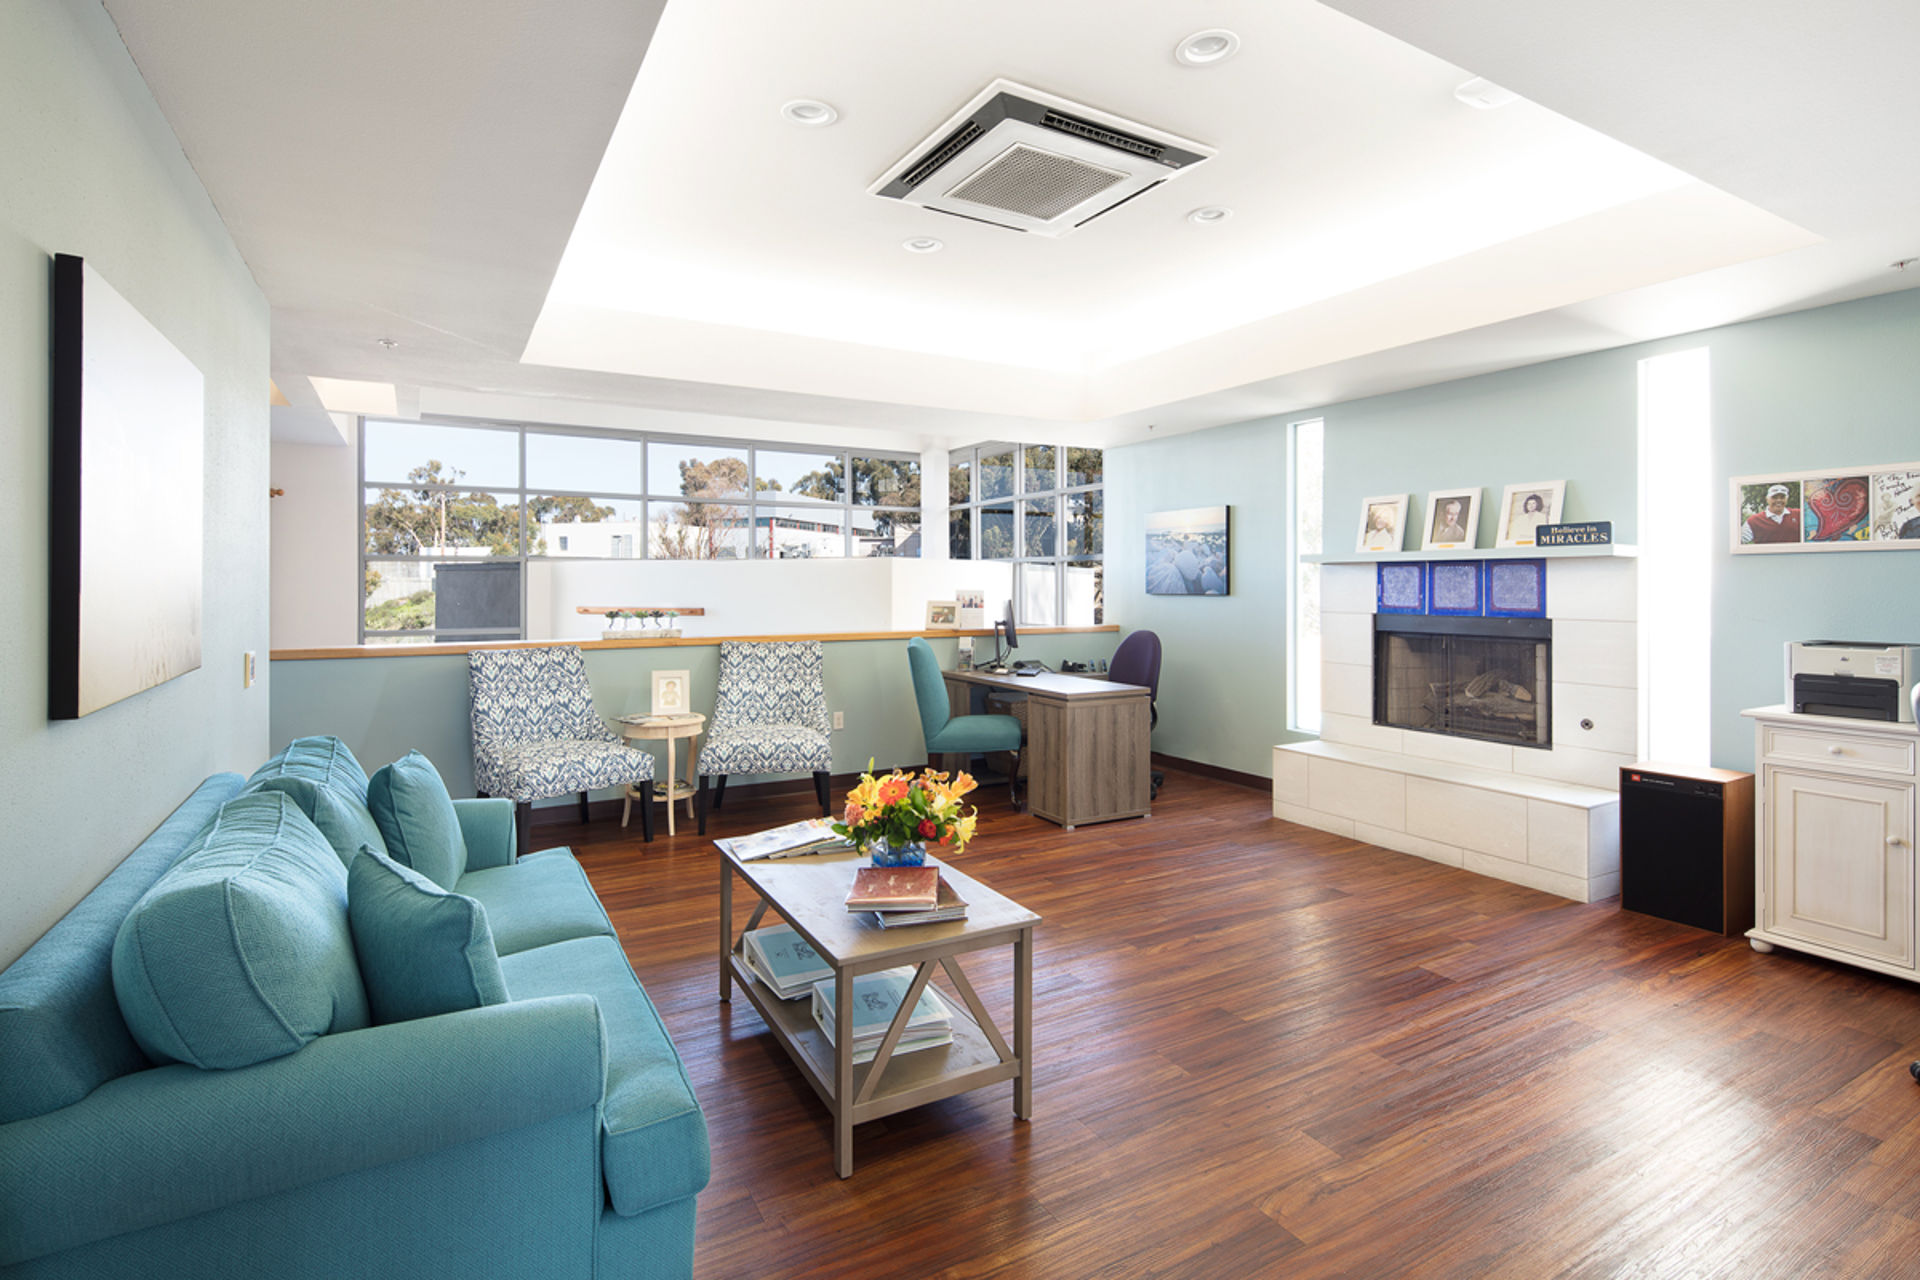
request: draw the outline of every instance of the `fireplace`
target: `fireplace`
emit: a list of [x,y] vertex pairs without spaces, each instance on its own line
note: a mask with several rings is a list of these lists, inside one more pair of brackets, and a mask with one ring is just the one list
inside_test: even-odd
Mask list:
[[1551,621],[1547,619],[1426,616],[1376,614],[1373,671],[1373,722],[1378,725],[1521,746],[1551,749]]

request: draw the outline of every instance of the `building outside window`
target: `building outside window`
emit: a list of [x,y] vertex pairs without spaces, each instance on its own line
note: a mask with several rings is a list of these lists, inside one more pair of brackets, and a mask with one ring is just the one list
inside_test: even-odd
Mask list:
[[1025,625],[1098,625],[1104,621],[1103,456],[1099,449],[1045,445],[990,444],[952,451],[949,468],[949,553],[952,558],[1013,561],[1016,620]]
[[362,487],[362,640],[409,642],[524,638],[527,565],[545,560],[772,559],[920,555],[920,461],[913,455],[504,424],[365,419],[359,432]]

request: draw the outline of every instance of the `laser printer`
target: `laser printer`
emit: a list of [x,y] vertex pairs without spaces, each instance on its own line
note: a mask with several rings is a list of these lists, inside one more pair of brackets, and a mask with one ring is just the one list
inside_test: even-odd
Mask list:
[[1826,640],[1811,640],[1786,644],[1787,702],[1793,712],[1884,721],[1913,722],[1915,717],[1913,688],[1920,679],[1920,645]]

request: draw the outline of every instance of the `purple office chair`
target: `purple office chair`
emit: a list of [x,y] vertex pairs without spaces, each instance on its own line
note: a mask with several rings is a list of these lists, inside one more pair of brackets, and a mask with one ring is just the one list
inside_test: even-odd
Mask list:
[[[1163,647],[1156,633],[1145,630],[1135,630],[1123,639],[1109,663],[1108,676],[1113,682],[1144,686],[1149,688],[1150,726],[1157,726],[1157,692]],[[1157,770],[1150,773],[1150,797],[1155,796],[1164,779],[1163,773]]]

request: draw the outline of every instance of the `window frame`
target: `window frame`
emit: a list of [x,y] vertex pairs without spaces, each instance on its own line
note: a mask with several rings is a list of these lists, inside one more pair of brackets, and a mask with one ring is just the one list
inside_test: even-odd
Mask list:
[[[437,642],[442,629],[489,639],[525,639],[529,562],[559,560],[639,561],[671,558],[654,555],[650,533],[656,511],[704,499],[744,508],[744,541],[740,555],[699,557],[712,562],[798,558],[762,555],[758,543],[760,507],[765,506],[770,521],[778,508],[802,506],[819,512],[821,520],[839,522],[843,541],[839,558],[866,558],[855,551],[857,511],[872,520],[877,513],[899,513],[912,519],[924,549],[926,476],[922,456],[918,452],[846,445],[812,445],[713,435],[694,435],[429,415],[414,420],[382,415],[361,415],[356,422],[356,478],[359,497],[357,570],[361,604],[355,624],[359,643]],[[516,563],[519,574],[519,621],[515,627],[479,628],[368,629],[365,584],[367,572],[387,563],[463,562],[481,557],[373,552],[368,545],[368,491],[392,489],[451,493],[488,492],[518,499],[518,555],[484,557],[486,563]],[[388,423],[511,432],[516,436],[517,485],[413,484],[401,479],[367,476],[367,429]],[[543,497],[637,504],[641,518],[633,556],[586,556],[532,551],[537,521],[530,522],[529,501]],[[634,443],[640,450],[640,480],[638,492],[605,487],[589,491],[556,487],[528,487],[528,439],[539,436],[588,437]],[[745,453],[749,491],[736,498],[697,499],[671,490],[656,491],[648,448],[654,443]],[[757,491],[758,452],[814,454],[842,466],[842,492],[838,500],[794,499],[785,491]],[[916,504],[855,502],[854,461],[867,458],[913,463],[919,472],[922,499]]]
[[[968,501],[952,505],[952,512],[964,512],[969,554],[963,559],[1006,562],[1013,565],[1012,597],[1019,626],[1065,626],[1067,614],[1069,568],[1095,563],[1104,584],[1105,543],[1104,532],[1104,449],[1092,449],[1103,456],[1099,480],[1068,485],[1068,450],[1091,446],[1047,445],[996,440],[950,450],[947,483],[951,494],[953,470],[965,466],[968,474]],[[1101,534],[1098,552],[1071,552],[1068,530],[1072,497],[1098,494]],[[1025,617],[1028,566],[1045,566],[1054,573],[1052,620]],[[1012,554],[1004,556],[983,555],[983,514],[1005,508],[1013,514]],[[1043,555],[1030,554],[1025,520],[1030,504],[1052,503],[1052,553]],[[1004,454],[1012,456],[1010,492],[983,498],[983,460]],[[1039,448],[1053,448],[1052,487],[1028,489],[1028,451]],[[1104,590],[1102,585],[1092,625],[1104,625]]]

